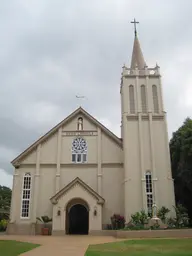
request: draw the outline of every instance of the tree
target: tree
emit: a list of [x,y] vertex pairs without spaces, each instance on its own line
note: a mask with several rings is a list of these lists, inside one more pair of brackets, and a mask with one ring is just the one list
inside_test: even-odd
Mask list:
[[0,184],[0,220],[3,219],[7,219],[9,215],[10,208],[11,202],[11,196],[12,192],[11,189],[5,186],[1,186]]
[[170,141],[170,151],[171,157],[172,173],[174,181],[175,191],[176,202],[181,204],[185,206],[187,208],[191,222],[192,225],[192,200],[191,202],[192,194],[192,119],[188,118],[184,121],[183,125],[177,130],[177,131],[173,133],[172,139]]

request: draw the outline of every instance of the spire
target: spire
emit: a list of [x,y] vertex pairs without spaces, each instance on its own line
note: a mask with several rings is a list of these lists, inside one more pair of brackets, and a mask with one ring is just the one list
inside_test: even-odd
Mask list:
[[136,24],[140,23],[138,22],[134,19],[134,21],[130,22],[134,24],[134,31],[135,35],[133,48],[131,64],[131,68],[133,69],[137,67],[139,69],[143,69],[146,65],[141,49],[139,41],[137,35]]

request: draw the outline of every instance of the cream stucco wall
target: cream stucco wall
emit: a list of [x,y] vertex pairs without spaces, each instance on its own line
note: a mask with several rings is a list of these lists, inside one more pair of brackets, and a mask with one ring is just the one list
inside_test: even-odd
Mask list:
[[[101,210],[101,224],[94,224],[94,219],[92,220],[92,230],[97,230],[101,225],[110,223],[110,218],[112,214],[117,213],[123,214],[123,189],[122,185],[123,177],[123,168],[122,164],[123,160],[122,153],[123,155],[122,147],[108,134],[99,128],[86,117],[81,114],[76,116],[56,131],[35,149],[24,157],[20,163],[20,167],[14,172],[17,173],[13,197],[18,203],[13,206],[12,221],[16,221],[17,224],[22,223],[32,223],[36,221],[36,217],[47,215],[51,218],[54,213],[53,206],[50,199],[57,192],[62,189],[76,178],[78,177],[91,188],[102,196],[106,201],[106,206],[99,206],[99,213]],[[76,164],[72,163],[71,149],[73,140],[76,136],[67,132],[76,132],[77,120],[79,116],[83,117],[85,131],[94,132],[91,134],[80,135],[86,140],[88,149],[87,156],[87,163],[83,164]],[[22,219],[20,216],[21,205],[22,185],[23,177],[26,172],[30,172],[32,176],[32,185],[30,205],[31,205],[30,215],[28,219]],[[73,192],[73,197],[79,196]]]
[[[125,200],[125,214],[127,219],[129,219],[131,214],[142,209],[147,210],[147,206],[145,174],[147,170],[151,171],[153,182],[153,202],[157,204],[158,207],[165,206],[171,209],[175,203],[173,183],[171,175],[170,160],[167,129],[166,122],[166,116],[164,111],[162,95],[161,78],[159,74],[159,68],[149,69],[146,66],[145,70],[141,70],[135,69],[131,70],[124,67],[122,75],[121,91],[122,105],[122,113],[124,157],[124,169],[125,173],[124,178]],[[129,85],[133,85],[134,89],[134,97],[135,113],[130,113]],[[142,114],[141,93],[141,85],[145,85],[146,97],[146,102],[147,112]],[[152,89],[152,85],[156,85],[159,110],[159,113],[154,113],[154,107]],[[134,200],[130,199],[134,194]]]
[[[59,199],[57,204],[55,206],[54,204],[53,213],[53,231],[61,231],[61,230],[65,231],[66,219],[66,208],[68,203],[72,200],[76,198],[79,198],[86,202],[89,208],[89,231],[101,230],[102,228],[102,206],[97,203],[97,199],[93,197],[90,193],[81,186],[78,184],[73,187],[65,194]],[[61,216],[57,216],[57,211],[60,210],[61,212]],[[94,216],[94,210],[97,209],[97,216]]]
[[97,191],[97,168],[95,167],[86,167],[86,165],[79,165],[81,166],[76,165],[75,166],[69,167],[62,167],[61,170],[61,189],[63,188],[73,180],[77,177],[78,177],[89,186],[94,190]]

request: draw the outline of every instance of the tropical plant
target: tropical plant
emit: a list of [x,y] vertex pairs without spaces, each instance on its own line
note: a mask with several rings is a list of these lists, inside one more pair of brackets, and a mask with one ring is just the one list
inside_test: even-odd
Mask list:
[[166,223],[167,215],[170,211],[169,209],[164,206],[163,206],[158,210],[157,215],[157,217],[160,218],[163,223]]
[[176,207],[174,206],[175,213],[176,217],[172,218],[168,218],[167,223],[169,228],[181,228],[188,227],[189,225],[189,217],[187,211],[187,209],[183,206],[180,204],[179,203]]
[[135,225],[139,226],[143,226],[148,223],[148,214],[144,212],[146,211],[143,210],[139,212],[135,212],[137,213],[131,215],[132,223]]
[[6,231],[6,229],[8,224],[8,220],[4,219],[0,220],[0,231]]
[[52,222],[52,219],[47,216],[40,216],[42,217],[37,217],[36,219],[44,224],[44,227],[46,227],[47,223]]

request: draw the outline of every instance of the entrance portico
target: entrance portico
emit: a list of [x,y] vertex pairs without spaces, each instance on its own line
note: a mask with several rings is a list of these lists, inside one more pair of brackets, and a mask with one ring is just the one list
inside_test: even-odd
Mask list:
[[52,233],[53,235],[68,234],[87,234],[91,231],[95,231],[102,230],[102,206],[104,203],[104,199],[96,192],[92,189],[80,179],[76,178],[74,180],[61,190],[54,196],[50,199],[53,204],[53,228]]

